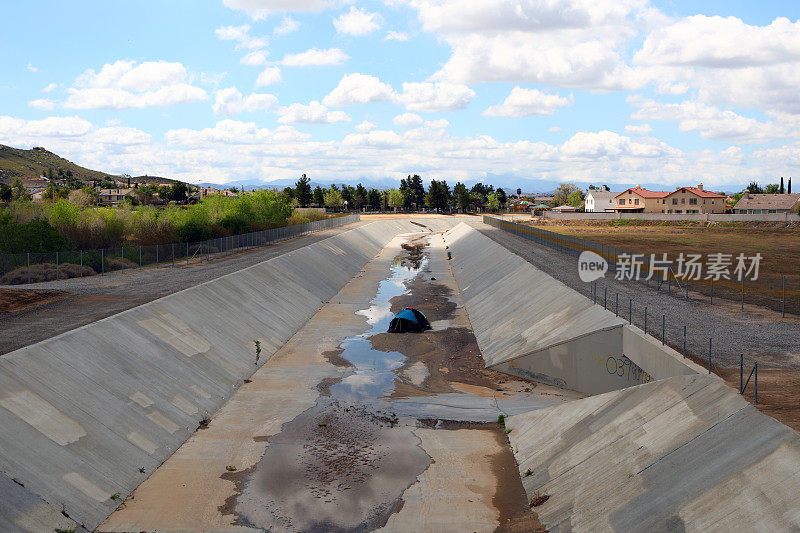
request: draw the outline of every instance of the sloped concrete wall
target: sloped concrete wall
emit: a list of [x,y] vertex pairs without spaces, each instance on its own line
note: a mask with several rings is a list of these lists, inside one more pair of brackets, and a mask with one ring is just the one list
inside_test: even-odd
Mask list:
[[672,376],[701,372],[701,368],[659,344],[622,319],[536,268],[526,261],[465,224],[460,224],[445,234],[452,256],[452,268],[459,285],[474,332],[487,366],[513,375],[591,394],[598,394]]
[[537,493],[550,495],[548,501],[534,509],[549,531],[788,531],[800,529],[800,515],[795,497],[800,489],[800,434],[758,411],[733,390],[713,376],[695,374],[666,379],[508,418],[509,436],[529,498]]
[[[262,364],[329,300],[397,233],[420,231],[420,227],[405,221],[374,222],[267,261],[2,356],[0,367],[0,471],[23,482],[27,489],[90,528],[94,528],[198,428],[198,422],[215,412],[255,370],[254,339],[262,341]],[[449,221],[425,222],[445,226]]]

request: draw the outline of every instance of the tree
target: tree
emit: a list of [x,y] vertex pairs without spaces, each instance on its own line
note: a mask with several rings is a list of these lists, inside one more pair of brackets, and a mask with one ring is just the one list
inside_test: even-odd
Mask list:
[[791,177],[789,177],[788,182],[787,189],[787,193],[790,194],[791,194]]
[[412,193],[412,202],[418,210],[420,208],[424,205],[425,196],[425,192],[424,185],[420,176],[415,174],[410,177],[410,189]]
[[13,192],[12,188],[8,185],[3,182],[0,186],[0,201],[7,203],[9,203],[13,197]]
[[343,197],[340,191],[333,186],[329,190],[324,193],[324,203],[326,207],[335,210],[340,208],[343,204]]
[[381,210],[382,204],[382,196],[379,190],[373,188],[369,190],[367,203],[371,209],[377,210]]
[[566,204],[574,207],[579,208],[583,206],[583,194],[580,190],[571,192],[567,198]]
[[310,184],[310,179],[304,174],[296,181],[295,190],[296,197],[301,207],[307,207],[311,202],[313,198],[313,193]]
[[778,194],[780,189],[778,184],[768,184],[764,189],[764,193],[769,194]]
[[466,213],[470,205],[471,200],[471,196],[466,187],[463,183],[457,182],[453,189],[453,195],[455,198],[455,202],[460,210],[460,211]]
[[521,196],[522,192],[521,188],[517,188],[516,191],[516,193],[518,197]]
[[366,189],[363,185],[359,183],[356,187],[352,194],[353,202],[354,207],[358,209],[362,208],[363,206],[367,204],[367,195],[368,193]]
[[553,200],[554,206],[564,205],[568,203],[568,199],[571,194],[575,192],[581,193],[581,190],[575,184],[569,183],[560,183],[556,189],[553,196]]
[[443,212],[448,210],[450,205],[450,191],[446,181],[442,181],[432,180],[425,198],[426,205],[429,207]]
[[504,208],[506,204],[508,199],[506,194],[504,190],[502,188],[498,188],[496,192],[496,195],[499,202],[501,208]]
[[31,196],[27,189],[23,184],[20,178],[18,177],[13,180],[12,186],[12,199],[22,201],[29,201],[31,198]]
[[782,194],[786,193],[785,192],[784,183],[784,179],[781,175],[780,188],[779,193]]
[[171,200],[170,194],[171,195],[171,188],[165,185],[163,185],[158,187],[157,193],[159,198],[165,203]]
[[500,203],[496,193],[490,193],[487,197],[486,206],[492,211],[499,209]]
[[759,186],[757,182],[753,181],[747,186],[746,190],[750,193],[753,194],[763,194],[764,190]]
[[400,208],[404,207],[406,200],[404,194],[400,190],[396,189],[392,189],[388,191],[387,202],[389,207],[394,208],[395,212]]
[[346,207],[349,208],[353,206],[353,198],[354,188],[345,184],[342,184],[341,194],[342,200],[346,203]]
[[175,182],[170,189],[170,200],[175,201],[178,203],[185,202],[188,200],[188,188],[186,184],[182,182]]
[[313,192],[313,202],[319,207],[323,207],[325,202],[324,199],[324,194],[325,192],[323,188],[319,186],[316,186]]

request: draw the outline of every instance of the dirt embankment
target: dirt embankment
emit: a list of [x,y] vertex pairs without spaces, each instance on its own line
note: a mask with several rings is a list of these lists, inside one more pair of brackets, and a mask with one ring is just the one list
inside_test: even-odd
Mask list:
[[36,306],[46,304],[65,297],[69,294],[65,291],[53,290],[35,290],[13,289],[0,289],[0,316],[6,313],[11,313],[29,309]]

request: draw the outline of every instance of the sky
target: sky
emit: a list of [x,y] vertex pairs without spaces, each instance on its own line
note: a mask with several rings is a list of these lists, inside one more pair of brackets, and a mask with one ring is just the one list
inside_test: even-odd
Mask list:
[[42,146],[83,166],[112,173],[159,175],[195,183],[266,182],[307,174],[315,183],[363,182],[389,184],[415,172],[427,179],[481,181],[541,192],[560,182],[608,184],[618,191],[634,183],[667,189],[702,182],[706,187],[735,192],[754,179],[765,185],[800,172],[800,1],[576,0],[390,0],[366,2],[339,0],[134,0],[5,2],[5,24],[0,40],[0,143],[23,148]]

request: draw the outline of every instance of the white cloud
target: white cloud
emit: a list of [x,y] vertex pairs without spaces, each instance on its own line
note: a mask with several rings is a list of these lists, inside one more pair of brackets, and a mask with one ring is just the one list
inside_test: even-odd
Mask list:
[[268,53],[263,50],[255,50],[248,53],[240,59],[240,63],[245,65],[252,66],[258,66],[267,64],[267,59]]
[[101,128],[93,131],[90,135],[91,142],[98,143],[122,146],[147,145],[151,142],[151,135],[138,129],[129,127],[111,127]]
[[566,155],[580,159],[615,159],[632,156],[644,158],[653,158],[677,152],[665,144],[658,142],[633,141],[628,137],[606,130],[598,132],[590,132],[580,131],[562,145],[561,152]]
[[356,131],[357,131],[361,133],[365,133],[370,131],[377,127],[378,126],[374,123],[368,121],[364,121],[359,124],[355,126]]
[[6,116],[0,116],[0,138],[5,144],[24,145],[30,140],[35,141],[39,138],[52,138],[79,137],[85,135],[91,131],[92,123],[76,116],[64,117],[50,117],[40,120],[27,120]]
[[647,135],[653,132],[652,127],[648,124],[643,124],[641,125],[626,125],[624,129],[626,134],[640,136]]
[[411,113],[405,113],[398,115],[393,118],[393,123],[400,126],[407,127],[413,127],[421,125],[423,123],[423,119],[419,115]]
[[343,139],[342,144],[346,146],[391,147],[396,147],[401,145],[403,140],[398,134],[392,131],[384,130],[375,130],[367,133],[349,134]]
[[312,48],[304,52],[285,55],[280,64],[286,66],[296,66],[300,67],[311,66],[334,65],[340,65],[350,58],[339,48],[322,49]]
[[266,19],[269,15],[282,12],[314,12],[319,11],[325,8],[327,4],[324,0],[223,0],[224,5],[229,8],[234,10],[243,11],[255,21]]
[[55,83],[50,83],[40,91],[46,93],[51,92],[57,88],[59,86]]
[[800,21],[793,23],[785,18],[776,18],[769,26],[752,26],[735,17],[728,17],[696,15],[680,20],[666,27],[657,29],[647,36],[641,49],[633,56],[636,63],[647,65],[676,65],[716,68],[733,68],[759,66],[800,60]]
[[133,61],[120,60],[103,66],[99,72],[89,69],[76,78],[74,86],[68,90],[69,95],[63,107],[77,109],[118,109],[180,104],[205,100],[208,96],[204,90],[187,83],[187,69],[181,63],[160,61],[137,64]]
[[550,94],[544,93],[535,89],[526,89],[518,87],[514,87],[509,95],[502,104],[489,107],[482,114],[488,116],[511,117],[521,117],[535,115],[552,115],[558,107],[570,106],[574,104],[574,99],[572,95],[565,97],[555,94]]
[[325,123],[348,122],[352,119],[344,111],[330,111],[323,105],[317,101],[311,101],[307,106],[299,103],[294,103],[287,107],[280,108],[278,111],[279,116],[278,121],[283,124],[296,123]]
[[334,26],[337,32],[357,36],[368,34],[380,28],[381,16],[376,13],[370,13],[351,5],[349,13],[343,13],[333,21]]
[[785,18],[776,18],[771,24],[764,26],[748,25],[738,18],[699,15],[676,20],[655,29],[646,37],[641,49],[634,56],[634,61],[647,76],[658,83],[660,92],[667,94],[682,94],[691,89],[697,90],[698,100],[715,106],[726,105],[770,111],[800,114],[800,101],[797,97],[797,87],[800,82],[800,20],[793,23]]
[[55,107],[55,103],[49,99],[36,99],[28,102],[28,106],[38,109],[43,110],[51,110]]
[[474,97],[476,92],[464,85],[441,82],[405,82],[403,86],[403,92],[396,97],[397,101],[405,105],[408,110],[417,111],[437,111],[461,109],[467,106]]
[[298,30],[301,26],[300,22],[288,15],[284,16],[282,21],[273,31],[273,35],[284,35],[292,33]]
[[686,101],[679,103],[661,103],[638,96],[632,96],[626,100],[638,109],[630,116],[635,120],[679,120],[679,129],[688,132],[697,131],[703,138],[729,141],[744,144],[769,142],[773,140],[793,137],[799,133],[796,124],[794,128],[787,124],[774,121],[764,122],[738,114],[730,110],[724,110],[696,101]]
[[394,96],[394,90],[388,85],[383,83],[377,77],[358,73],[344,75],[337,86],[323,99],[323,104],[327,106],[343,106],[391,100]]
[[249,34],[251,26],[247,24],[237,26],[226,26],[215,29],[216,36],[222,40],[229,40],[237,42],[237,48],[243,48],[253,50],[261,49],[267,47],[269,43],[265,37],[254,37]]
[[550,126],[547,131],[550,132],[558,132],[562,131],[562,128],[558,126]]
[[27,70],[31,72],[38,72],[39,68],[33,65],[29,62],[27,65]]
[[407,33],[393,30],[389,30],[383,40],[386,41],[395,41],[404,42],[409,40],[409,37]]
[[460,0],[441,0],[434,2],[410,0],[410,5],[416,9],[424,30],[431,32],[451,46],[452,55],[433,79],[468,84],[491,81],[548,83],[564,87],[588,88],[592,90],[630,88],[645,83],[625,63],[622,55],[630,40],[637,34],[639,26],[653,17],[652,11],[644,0],[597,0],[527,1],[485,0],[477,3]]
[[432,121],[425,121],[425,128],[437,129],[448,128],[450,125],[449,121],[445,119],[440,119]]
[[256,88],[270,85],[282,81],[281,72],[279,67],[268,67],[260,73],[256,80],[255,85]]
[[217,91],[215,95],[216,99],[212,107],[216,116],[230,116],[244,112],[254,112],[271,108],[279,101],[276,96],[269,94],[260,94],[254,93],[244,97],[236,87],[231,87]]

